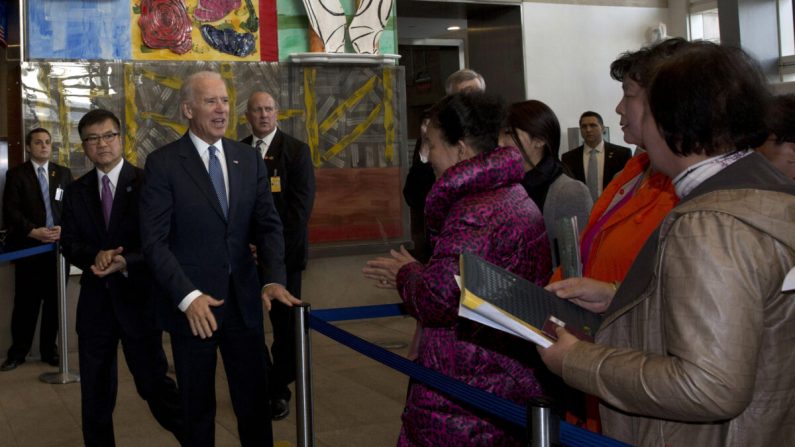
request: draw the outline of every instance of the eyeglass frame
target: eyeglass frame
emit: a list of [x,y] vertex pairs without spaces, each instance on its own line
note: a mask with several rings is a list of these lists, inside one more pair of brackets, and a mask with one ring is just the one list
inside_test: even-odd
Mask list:
[[82,139],[82,142],[88,145],[93,146],[99,143],[100,139],[107,144],[113,141],[115,138],[120,136],[121,132],[113,132],[100,135],[92,135]]

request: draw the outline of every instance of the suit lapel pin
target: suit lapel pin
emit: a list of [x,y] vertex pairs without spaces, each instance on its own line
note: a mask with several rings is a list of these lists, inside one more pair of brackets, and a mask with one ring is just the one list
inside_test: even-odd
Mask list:
[[233,160],[233,164],[239,164],[238,160]]

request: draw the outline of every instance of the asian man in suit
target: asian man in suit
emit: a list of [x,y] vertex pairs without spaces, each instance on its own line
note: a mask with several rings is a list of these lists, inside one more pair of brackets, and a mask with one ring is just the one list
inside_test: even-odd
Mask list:
[[77,127],[84,151],[95,167],[66,188],[63,213],[62,247],[66,258],[82,270],[76,324],[78,337],[81,380],[82,426],[85,446],[115,446],[112,416],[117,392],[117,351],[120,342],[139,395],[147,402],[156,420],[166,429],[179,436],[181,413],[176,383],[166,375],[168,365],[162,346],[162,332],[156,325],[151,275],[142,255],[139,227],[139,197],[144,172],[123,159],[119,120],[111,111],[96,109],[84,114]]
[[[267,167],[274,203],[282,221],[285,249],[286,288],[294,297],[301,299],[301,272],[306,268],[308,257],[308,225],[315,197],[315,179],[310,150],[306,144],[277,128],[279,105],[270,93],[254,92],[248,99],[246,116],[253,133],[242,141],[258,150]],[[289,403],[291,395],[288,385],[295,380],[295,342],[293,318],[288,307],[277,301],[273,303],[269,315],[273,330],[273,342],[271,346],[272,361],[269,370],[269,394],[271,401],[271,414],[274,421],[284,419],[289,413]]]
[[[205,71],[191,74],[180,89],[180,110],[189,123],[189,131],[177,140],[149,154],[145,167],[146,178],[141,199],[141,230],[144,254],[162,292],[157,304],[158,319],[170,332],[186,427],[185,443],[191,447],[215,445],[215,374],[218,349],[222,356],[242,446],[271,446],[273,442],[267,391],[267,352],[264,339],[263,302],[268,311],[274,298],[289,306],[301,303],[285,289],[284,245],[281,221],[274,207],[265,163],[251,147],[224,137],[229,121],[229,97],[224,79],[216,72]],[[261,283],[249,244],[253,239],[259,261],[267,274]]]
[[[51,135],[45,128],[35,128],[26,135],[26,146],[30,156],[28,161],[8,171],[3,200],[3,215],[8,234],[8,249],[18,250],[59,241],[61,233],[60,220],[64,188],[73,180],[70,170],[51,161],[52,147]],[[0,371],[9,371],[24,363],[32,345],[40,308],[41,316],[39,347],[42,361],[54,366],[59,365],[56,343],[58,320],[56,253],[53,251],[16,260],[15,273],[16,290],[11,320],[12,342],[5,361],[0,366]]]
[[[612,144],[603,140],[604,124],[602,118],[597,112],[587,111],[581,115],[579,125],[584,144],[562,155],[562,160],[570,169],[575,179],[580,180],[588,186],[594,202],[612,179],[624,166],[632,156],[630,148]],[[596,162],[592,167],[592,161]]]

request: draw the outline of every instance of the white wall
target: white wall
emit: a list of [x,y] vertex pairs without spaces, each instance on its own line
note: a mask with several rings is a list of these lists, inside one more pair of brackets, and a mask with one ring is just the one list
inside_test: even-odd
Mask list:
[[528,99],[538,99],[548,104],[558,116],[562,129],[561,150],[565,152],[568,148],[566,128],[577,127],[580,114],[587,110],[593,110],[601,114],[611,131],[611,141],[623,145],[623,138],[615,108],[622,95],[621,85],[609,76],[609,64],[623,52],[638,49],[646,44],[646,32],[648,28],[668,19],[668,8],[573,5],[534,3],[522,3],[524,53],[525,57],[525,80]]

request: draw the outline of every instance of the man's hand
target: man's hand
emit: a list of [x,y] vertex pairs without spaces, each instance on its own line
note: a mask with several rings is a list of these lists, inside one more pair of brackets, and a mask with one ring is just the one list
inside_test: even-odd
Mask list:
[[390,289],[396,288],[396,276],[401,267],[409,263],[418,262],[401,244],[399,251],[391,250],[390,253],[391,257],[381,257],[368,261],[362,271],[366,278],[377,280],[376,286],[379,288]]
[[112,259],[110,264],[104,269],[98,268],[96,264],[90,267],[93,273],[100,278],[119,271],[124,271],[126,268],[126,258],[119,254],[116,254]]
[[118,248],[107,250],[103,250],[99,251],[95,257],[95,261],[93,266],[96,266],[98,270],[102,271],[106,269],[113,263],[116,256],[120,255],[123,251],[123,247],[119,246]]
[[215,318],[210,308],[220,306],[225,302],[222,300],[217,300],[207,294],[202,294],[194,300],[185,311],[186,316],[188,319],[193,335],[198,336],[203,339],[211,337],[213,332],[218,329]]
[[611,303],[616,291],[616,287],[611,283],[605,282],[583,277],[578,277],[574,278],[570,278],[547,285],[545,289],[556,294],[559,298],[566,299],[594,313],[602,313],[606,311]]
[[28,234],[28,236],[37,240],[44,243],[52,243],[56,242],[60,239],[61,227],[59,226],[54,226],[50,228],[44,227],[40,227],[32,229]]
[[263,287],[261,297],[266,306],[266,310],[270,311],[272,306],[271,301],[275,299],[290,307],[302,304],[302,302],[289,293],[285,287],[276,283],[272,283]]
[[562,376],[563,364],[565,357],[576,343],[581,342],[575,336],[571,334],[562,327],[557,327],[556,331],[558,339],[555,343],[548,348],[544,348],[536,346],[542,360],[546,365],[550,371],[559,376]]

